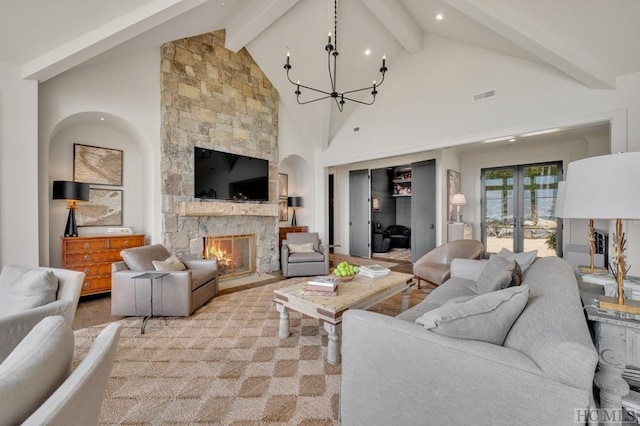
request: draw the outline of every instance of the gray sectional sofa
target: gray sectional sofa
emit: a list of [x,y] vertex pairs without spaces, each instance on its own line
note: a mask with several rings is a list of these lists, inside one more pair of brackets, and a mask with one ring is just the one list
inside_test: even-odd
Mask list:
[[[521,300],[513,325],[498,324],[501,320],[469,313],[453,331],[446,329],[447,319],[438,313],[472,299],[479,300],[479,279],[487,279],[483,271],[492,261],[457,259],[452,262],[450,279],[435,290],[422,302],[395,318],[363,310],[348,310],[343,317],[342,375],[340,411],[343,425],[447,425],[452,424],[495,425],[574,425],[575,410],[585,410],[590,406],[594,373],[598,358],[588,330],[573,269],[562,258],[538,258],[523,275],[521,285],[485,294],[485,300],[504,294],[503,301]],[[475,335],[476,331],[489,332],[497,342],[490,343]]]

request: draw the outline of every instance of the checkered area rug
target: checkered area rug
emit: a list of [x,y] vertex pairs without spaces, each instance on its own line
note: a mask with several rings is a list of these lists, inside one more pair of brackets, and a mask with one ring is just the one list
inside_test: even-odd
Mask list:
[[[100,416],[100,424],[200,424],[245,425],[273,424],[328,425],[338,424],[341,366],[326,363],[327,335],[316,320],[291,311],[290,320],[291,337],[283,339],[278,338],[279,315],[272,300],[272,290],[287,285],[287,280],[217,297],[188,318],[153,319],[147,325],[145,334],[140,334],[141,318],[128,318],[120,321],[123,326],[117,353]],[[75,331],[76,342],[75,365],[83,358],[92,342],[105,326],[97,326]],[[391,315],[398,314],[401,300],[399,295],[376,306],[372,310]],[[411,307],[427,295],[421,291],[412,291]]]

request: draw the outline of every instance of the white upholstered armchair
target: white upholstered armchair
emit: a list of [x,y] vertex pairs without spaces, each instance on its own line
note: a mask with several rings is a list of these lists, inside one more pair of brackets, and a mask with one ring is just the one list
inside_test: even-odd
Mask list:
[[[44,318],[48,316],[58,315],[63,317],[70,327],[73,323],[85,274],[81,272],[55,268],[6,265],[0,274],[0,363],[4,360],[8,355],[31,330],[38,323]],[[48,296],[44,294],[51,290],[44,289],[42,283],[47,272],[51,271],[57,280],[55,292]],[[34,300],[38,293],[37,300]]]

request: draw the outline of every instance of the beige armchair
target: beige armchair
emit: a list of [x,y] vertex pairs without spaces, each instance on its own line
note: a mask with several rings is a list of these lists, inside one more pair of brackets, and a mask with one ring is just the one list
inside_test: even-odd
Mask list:
[[420,288],[421,280],[437,286],[449,279],[450,275],[450,265],[452,260],[456,258],[479,259],[482,257],[484,249],[482,242],[475,240],[456,240],[442,245],[431,250],[415,262],[413,266],[413,273],[418,279],[418,288]]
[[151,307],[151,282],[147,279],[135,279],[133,278],[146,272],[157,272],[152,262],[163,262],[172,257],[163,245],[158,244],[122,250],[121,254],[123,261],[113,263],[112,268],[111,313],[115,316],[148,316],[152,314],[160,316],[188,316],[218,294],[218,269],[216,260],[198,260],[179,258],[187,269],[179,271],[169,271],[167,276],[153,281],[153,311]]
[[325,275],[329,273],[329,249],[322,244],[317,233],[287,233],[286,239],[282,241],[281,256],[281,264],[282,272],[285,277],[304,276],[321,275]]
[[[81,272],[56,268],[40,267],[26,267],[33,270],[42,271],[51,270],[59,282],[55,301],[43,305],[22,311],[3,315],[3,309],[0,309],[0,363],[4,360],[8,355],[24,338],[31,330],[38,323],[45,317],[57,315],[62,316],[71,328],[74,319],[85,274]],[[0,287],[0,298],[4,299]]]

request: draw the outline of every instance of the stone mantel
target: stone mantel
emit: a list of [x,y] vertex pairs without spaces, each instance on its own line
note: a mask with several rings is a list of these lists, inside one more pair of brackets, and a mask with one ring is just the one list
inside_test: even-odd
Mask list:
[[278,204],[272,203],[247,203],[225,202],[181,202],[179,205],[179,215],[192,217],[203,216],[262,216],[279,217],[279,208]]

